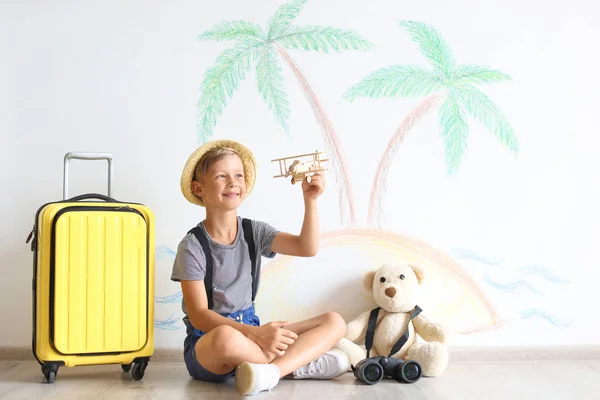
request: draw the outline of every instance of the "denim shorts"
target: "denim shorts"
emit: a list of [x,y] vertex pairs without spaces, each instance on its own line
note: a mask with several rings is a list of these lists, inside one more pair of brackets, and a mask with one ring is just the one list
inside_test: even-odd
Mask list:
[[[225,374],[216,374],[204,368],[198,361],[196,357],[195,349],[196,341],[206,333],[193,327],[190,322],[186,320],[187,331],[187,335],[184,341],[184,358],[187,369],[191,377],[198,380],[213,382],[223,382],[234,375],[235,370]],[[255,313],[254,305],[249,308],[228,314],[220,314],[223,316],[237,321],[244,324],[256,326],[260,326],[260,322],[259,318]]]

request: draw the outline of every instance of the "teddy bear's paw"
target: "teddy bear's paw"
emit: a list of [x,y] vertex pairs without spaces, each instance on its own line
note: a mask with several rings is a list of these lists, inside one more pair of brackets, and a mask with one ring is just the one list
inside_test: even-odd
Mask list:
[[446,336],[447,336],[444,328],[440,325],[436,325],[433,330],[434,336],[434,341],[443,344],[447,343],[446,342]]
[[347,339],[343,338],[334,346],[335,348],[343,351],[347,355],[351,365],[356,365],[360,361],[364,359],[366,355],[366,350],[362,347],[354,343]]
[[445,370],[448,364],[448,352],[447,348],[444,344],[437,342],[431,342],[427,343],[417,343],[412,345],[408,350],[406,359],[417,361],[421,366],[422,370],[422,375],[428,377],[435,377],[441,375]]

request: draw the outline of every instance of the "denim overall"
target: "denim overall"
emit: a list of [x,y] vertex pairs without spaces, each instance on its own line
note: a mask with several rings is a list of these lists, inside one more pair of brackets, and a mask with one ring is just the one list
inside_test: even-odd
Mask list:
[[[234,375],[234,371],[223,375],[214,374],[200,365],[196,358],[195,349],[196,342],[206,333],[193,327],[190,321],[186,319],[185,323],[187,336],[184,341],[184,359],[189,373],[192,378],[205,381],[216,382],[223,382]],[[255,313],[254,304],[246,309],[228,314],[220,314],[223,316],[244,324],[255,326],[260,326],[260,322],[259,318]]]
[[[186,326],[186,332],[187,336],[184,341],[184,358],[189,375],[196,379],[214,382],[222,382],[234,375],[234,371],[223,375],[218,375],[211,372],[202,367],[196,358],[195,349],[196,342],[207,333],[193,327],[190,321],[186,318],[184,321]],[[243,234],[248,245],[252,267],[252,301],[254,301],[256,295],[259,271],[257,264],[257,255],[255,251],[255,246],[253,238],[251,220],[244,218],[242,221],[242,226]],[[206,235],[201,228],[196,227],[188,232],[194,234],[203,248],[207,263],[206,268],[207,274],[204,280],[210,310],[213,306],[212,297],[212,259]],[[227,314],[220,314],[223,316],[244,324],[256,326],[260,326],[260,322],[259,318],[255,313],[254,304],[246,309]]]

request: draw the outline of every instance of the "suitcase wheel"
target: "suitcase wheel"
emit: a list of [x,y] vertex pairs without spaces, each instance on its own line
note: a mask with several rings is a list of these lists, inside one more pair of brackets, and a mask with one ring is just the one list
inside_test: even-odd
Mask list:
[[42,367],[42,372],[48,384],[49,383],[54,383],[57,374],[58,368],[58,366],[54,365],[52,365],[48,367],[44,365]]
[[132,367],[132,363],[128,364],[122,364],[121,367],[124,372],[128,372],[130,371]]
[[136,362],[131,369],[131,378],[137,381],[141,380],[144,376],[145,370],[148,364],[147,362],[143,362],[139,363]]

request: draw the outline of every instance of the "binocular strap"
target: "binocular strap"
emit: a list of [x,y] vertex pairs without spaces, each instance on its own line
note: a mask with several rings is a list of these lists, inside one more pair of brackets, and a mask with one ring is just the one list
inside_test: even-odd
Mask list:
[[[366,335],[365,345],[367,352],[366,358],[370,358],[370,351],[373,345],[374,335],[377,322],[378,315],[381,308],[377,307],[371,311],[369,318]],[[408,325],[405,332],[394,345],[391,350],[389,355],[386,357],[390,357],[401,349],[403,345],[407,342],[409,335],[409,328]],[[409,322],[421,313],[422,309],[417,305],[412,312],[409,318],[408,322]]]

